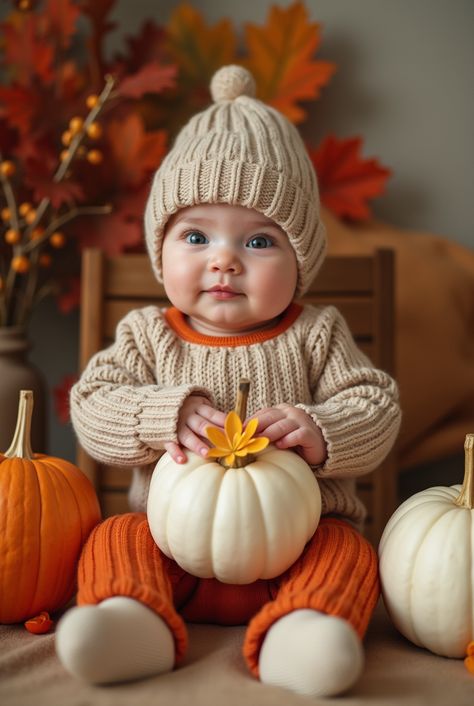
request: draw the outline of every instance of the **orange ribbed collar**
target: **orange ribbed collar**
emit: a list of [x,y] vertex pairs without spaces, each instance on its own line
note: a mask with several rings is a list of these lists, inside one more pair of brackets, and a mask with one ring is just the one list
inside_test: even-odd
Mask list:
[[289,328],[299,316],[303,308],[301,305],[293,302],[284,313],[282,317],[275,326],[266,330],[258,331],[235,336],[212,336],[199,333],[190,327],[186,321],[185,315],[175,307],[171,307],[165,311],[165,317],[168,324],[173,331],[182,339],[188,342],[207,346],[222,347],[229,347],[246,346],[262,342],[273,338],[281,334]]

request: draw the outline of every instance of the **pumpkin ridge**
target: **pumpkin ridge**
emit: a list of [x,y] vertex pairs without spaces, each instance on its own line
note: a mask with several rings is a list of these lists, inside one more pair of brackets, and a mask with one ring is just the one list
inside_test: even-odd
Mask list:
[[[55,463],[56,457],[47,457],[47,465],[57,470],[66,482],[70,490],[76,506],[78,515],[80,518],[81,540],[81,547],[88,537],[92,528],[88,526],[86,519],[86,507],[91,505],[91,500],[95,500],[99,511],[99,521],[100,519],[100,510],[96,496],[87,492],[88,487],[84,482],[84,474],[72,464],[61,465],[68,462],[59,459],[60,463]],[[74,488],[71,483],[70,473],[74,474],[76,485]],[[82,502],[79,502],[78,495],[80,493]]]
[[[29,605],[29,611],[32,615],[34,612],[34,602],[36,595],[42,557],[41,554],[42,546],[42,542],[36,542],[38,545],[35,553],[36,557],[35,575],[35,579],[32,585],[36,586],[30,600],[24,602]],[[34,460],[25,459],[21,459],[24,471],[24,475],[26,475],[26,468],[29,468],[31,477],[34,478],[35,486],[35,490],[37,498],[41,498],[41,486],[39,482],[36,466]],[[37,537],[41,536],[41,529],[43,518],[43,510],[42,503],[38,501],[38,523],[35,529],[35,536]],[[24,509],[23,516],[24,520],[28,516],[26,506]],[[31,565],[28,565],[28,574],[31,570]],[[24,480],[24,488],[26,484]],[[23,533],[25,529],[23,525]],[[22,577],[20,573],[20,580]]]
[[[42,499],[40,506],[40,510],[39,537],[50,534],[49,528],[44,523],[50,524],[55,521],[56,515],[56,507],[58,504],[58,493],[50,476],[48,471],[47,464],[43,461],[33,463],[39,489],[39,494]],[[40,542],[38,553],[38,568],[36,580],[34,584],[35,587],[30,606],[30,612],[32,616],[39,611],[48,609],[50,605],[45,605],[42,598],[42,594],[44,590],[44,580],[43,578],[45,571],[48,578],[49,571],[50,557],[44,555],[43,546],[43,542]],[[49,583],[53,586],[54,598],[60,582],[57,573],[49,578]],[[57,532],[60,535],[61,547],[58,551],[61,558],[61,566],[64,562],[64,532]],[[45,498],[51,498],[52,495],[55,498],[49,503],[49,507],[44,508]],[[48,601],[53,597],[46,591],[48,597]]]
[[[61,546],[57,551],[62,560],[56,564],[56,579],[54,583],[54,589],[48,599],[53,605],[63,605],[69,598],[71,594],[72,583],[70,577],[73,573],[68,565],[71,561],[70,554],[67,548],[73,542],[66,542],[66,535],[64,528],[68,526],[69,522],[63,520],[66,513],[69,519],[72,514],[71,505],[75,506],[77,511],[78,505],[74,491],[65,473],[57,466],[50,462],[50,456],[38,464],[43,474],[54,493],[55,513],[62,512],[59,524],[64,530],[60,532]],[[82,527],[81,530],[80,545],[77,541],[77,547],[82,546],[83,540]],[[70,526],[69,531],[75,535]],[[68,497],[64,497],[67,491]],[[67,508],[64,507],[67,502]]]
[[[443,512],[437,517],[427,526],[415,553],[412,562],[412,569],[411,574],[415,574],[416,567],[422,547],[426,540],[429,534],[433,529],[437,523],[445,517],[446,512]],[[413,632],[420,647],[424,644],[419,635],[418,631],[415,627],[415,622],[413,618],[413,604],[412,600],[413,596],[412,585],[410,587],[408,602],[409,609],[408,612]]]

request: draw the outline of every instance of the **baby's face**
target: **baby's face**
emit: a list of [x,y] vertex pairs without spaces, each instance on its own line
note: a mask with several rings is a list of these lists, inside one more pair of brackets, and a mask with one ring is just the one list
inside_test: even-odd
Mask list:
[[269,326],[287,307],[293,298],[297,281],[296,257],[284,231],[272,221],[253,209],[225,204],[205,204],[182,209],[171,218],[166,228],[162,254],[164,287],[172,304],[188,316],[190,325],[196,330],[209,335],[235,335]]

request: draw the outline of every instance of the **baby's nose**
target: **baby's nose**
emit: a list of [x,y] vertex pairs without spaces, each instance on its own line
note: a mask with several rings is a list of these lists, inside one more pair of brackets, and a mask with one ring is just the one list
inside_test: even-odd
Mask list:
[[221,248],[214,253],[209,262],[209,266],[211,271],[231,272],[235,274],[240,273],[242,269],[242,266],[239,258],[236,252],[231,248]]

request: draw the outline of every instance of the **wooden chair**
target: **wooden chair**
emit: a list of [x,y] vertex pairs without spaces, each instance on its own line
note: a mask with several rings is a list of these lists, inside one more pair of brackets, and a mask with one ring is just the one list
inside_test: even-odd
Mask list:
[[[394,258],[391,250],[378,250],[373,255],[356,257],[328,257],[313,285],[304,297],[304,301],[313,304],[335,304],[344,315],[359,346],[377,366],[394,375]],[[100,250],[91,249],[84,251],[82,265],[82,294],[80,318],[80,366],[82,371],[92,355],[113,340],[116,324],[130,309],[152,304],[165,307],[168,303],[163,287],[156,282],[146,254],[129,254],[111,258],[105,257]],[[374,472],[357,480],[358,493],[367,507],[366,535],[376,544],[387,521],[397,505],[397,470],[393,451],[383,464]],[[131,470],[104,466],[97,463],[79,447],[77,463],[94,483],[98,493],[104,516],[127,511],[127,493],[131,475]]]

